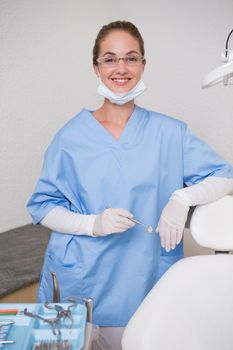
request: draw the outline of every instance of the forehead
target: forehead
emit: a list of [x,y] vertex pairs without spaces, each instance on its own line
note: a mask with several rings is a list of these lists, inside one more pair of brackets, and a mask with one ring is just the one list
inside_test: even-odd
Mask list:
[[101,56],[105,54],[107,52],[111,52],[120,55],[128,53],[126,52],[134,51],[140,53],[140,46],[138,40],[129,33],[121,30],[114,30],[107,35],[101,43],[100,46],[100,54]]

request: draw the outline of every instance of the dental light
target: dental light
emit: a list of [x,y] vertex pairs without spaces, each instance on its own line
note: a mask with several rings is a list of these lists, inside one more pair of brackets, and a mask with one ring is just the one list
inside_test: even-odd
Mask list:
[[225,51],[223,52],[221,56],[221,61],[225,63],[223,64],[212,71],[205,76],[202,83],[202,88],[206,88],[210,87],[219,83],[223,83],[225,85],[232,85],[233,83],[233,71],[233,50],[229,50],[228,48],[228,44],[230,37],[233,33],[233,29],[232,29],[229,34],[226,41]]

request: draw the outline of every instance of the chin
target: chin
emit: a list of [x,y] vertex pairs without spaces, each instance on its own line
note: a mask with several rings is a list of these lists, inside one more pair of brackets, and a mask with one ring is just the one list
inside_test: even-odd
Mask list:
[[123,86],[118,86],[110,84],[112,85],[107,87],[109,88],[109,89],[116,93],[125,93],[133,89],[136,85],[137,84],[127,84]]

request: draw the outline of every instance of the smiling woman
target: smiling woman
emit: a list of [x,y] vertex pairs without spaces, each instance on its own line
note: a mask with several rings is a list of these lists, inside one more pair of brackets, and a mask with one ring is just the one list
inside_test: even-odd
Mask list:
[[[28,204],[28,208],[35,224],[39,223],[53,230],[46,254],[38,294],[40,303],[52,299],[52,289],[51,272],[56,272],[60,286],[61,299],[80,295],[94,298],[94,324],[99,325],[102,336],[93,345],[93,349],[117,350],[121,348],[120,343],[123,329],[144,298],[161,276],[170,266],[183,257],[183,242],[182,237],[189,207],[210,202],[233,191],[233,169],[214,151],[206,144],[191,133],[186,124],[178,120],[159,113],[147,110],[135,104],[135,97],[146,90],[142,78],[146,62],[143,39],[134,24],[124,21],[116,21],[103,27],[98,34],[93,51],[93,67],[101,82],[98,91],[104,98],[103,104],[95,111],[84,109],[63,127],[54,138],[45,155],[43,170],[34,192]],[[139,222],[157,227],[156,232],[150,233]]]
[[[104,103],[99,109],[92,113],[96,118],[115,138],[119,138],[132,112],[135,98],[147,89],[141,79],[145,67],[146,61],[144,57],[145,53],[144,42],[139,31],[132,23],[123,21],[117,21],[103,27],[97,36],[93,50],[93,64],[95,72],[100,79],[100,83],[97,92],[105,98]],[[111,105],[109,110],[109,104],[124,105],[129,102],[126,114],[126,108],[122,115],[119,114],[121,110],[115,109],[114,115]]]

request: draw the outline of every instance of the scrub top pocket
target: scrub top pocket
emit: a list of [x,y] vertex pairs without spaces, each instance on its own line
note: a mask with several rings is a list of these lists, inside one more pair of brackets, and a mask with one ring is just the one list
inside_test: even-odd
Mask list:
[[38,302],[53,301],[53,286],[51,273],[56,272],[58,282],[60,291],[61,301],[65,301],[65,299],[71,296],[77,297],[82,295],[83,290],[82,275],[82,268],[81,257],[78,251],[78,247],[75,240],[74,236],[70,235],[65,235],[59,234],[60,238],[60,244],[57,244],[57,240],[55,240],[55,246],[52,238],[49,244],[45,257],[38,294]]

